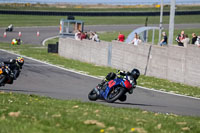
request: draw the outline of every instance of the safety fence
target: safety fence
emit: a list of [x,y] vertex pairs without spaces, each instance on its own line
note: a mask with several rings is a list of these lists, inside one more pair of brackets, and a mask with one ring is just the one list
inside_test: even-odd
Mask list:
[[[0,10],[0,14],[5,14],[22,15],[41,15],[58,16],[160,16],[160,12],[62,12],[56,11],[58,12],[46,11],[24,11],[8,10]],[[176,15],[199,15],[200,13],[200,11],[176,11]],[[163,12],[164,17],[165,16],[169,16],[170,12]]]
[[117,42],[116,41],[110,42],[106,42],[102,41],[98,43],[88,40],[77,41],[77,40],[70,38],[59,38],[59,55],[64,57],[82,61],[85,62],[92,63],[96,65],[109,66],[117,69],[124,70],[130,70],[134,68],[138,68],[141,72],[143,74],[148,76],[152,76],[173,81],[182,83],[196,86],[200,86],[200,68],[199,70],[200,61],[199,56],[200,58],[199,48],[194,46],[189,46],[186,48],[175,46],[162,47],[148,44],[143,44],[136,46],[129,44]]

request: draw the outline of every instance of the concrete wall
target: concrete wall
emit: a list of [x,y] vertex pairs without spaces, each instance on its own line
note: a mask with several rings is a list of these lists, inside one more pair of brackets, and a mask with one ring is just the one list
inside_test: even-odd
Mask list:
[[129,71],[133,69],[133,68],[137,68],[144,74],[147,62],[148,53],[149,51],[150,45],[146,45],[146,44],[138,46],[130,45],[132,44],[121,43],[113,41],[111,44],[112,44],[112,67],[119,69],[125,70],[129,70]]
[[200,48],[193,46],[189,46],[186,48],[175,46],[162,47],[153,45],[153,46],[147,44],[143,44],[136,46],[129,44],[114,41],[112,42],[107,42],[101,41],[100,43],[87,40],[78,41],[71,38],[60,38],[59,43],[59,55],[64,57],[78,60],[98,65],[107,66],[111,66],[111,67],[123,70],[131,70],[134,68],[138,68],[143,75],[146,71],[146,75],[166,79],[173,81],[187,84],[196,86],[200,86],[200,68],[199,70],[200,64]]
[[196,86],[200,86],[200,68],[199,70],[200,64],[200,50],[198,47],[192,46],[188,46],[188,48],[179,47],[177,46],[161,47],[157,46],[153,46],[152,49],[149,62],[147,73],[148,76],[152,76],[160,78],[167,79],[173,81],[187,84]]
[[73,59],[78,60],[85,62],[91,63],[99,65],[107,66],[108,58],[107,60],[108,54],[108,48],[109,44],[106,42],[100,42],[100,43],[87,40],[79,41],[75,40],[71,38],[60,38],[59,41],[59,55],[64,57]]

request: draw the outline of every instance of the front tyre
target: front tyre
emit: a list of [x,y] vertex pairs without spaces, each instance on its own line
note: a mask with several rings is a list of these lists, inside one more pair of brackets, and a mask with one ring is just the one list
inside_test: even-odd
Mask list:
[[98,95],[96,90],[94,89],[91,91],[90,92],[88,95],[88,99],[92,101],[96,101],[98,99]]
[[106,100],[107,102],[112,103],[119,99],[121,96],[125,94],[125,89],[122,87],[117,87],[115,88],[109,92],[109,93]]
[[125,94],[123,95],[118,99],[121,101],[122,102],[126,101],[127,97]]

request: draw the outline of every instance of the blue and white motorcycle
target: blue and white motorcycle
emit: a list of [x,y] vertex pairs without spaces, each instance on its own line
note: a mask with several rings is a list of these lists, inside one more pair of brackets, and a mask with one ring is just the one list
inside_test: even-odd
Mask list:
[[129,80],[125,78],[124,79],[120,78],[116,78],[116,79],[111,80],[106,83],[105,84],[102,88],[98,88],[100,87],[98,86],[91,91],[88,95],[89,100],[94,101],[99,100],[97,99],[108,101],[106,102],[112,103],[116,101],[116,100],[125,101],[126,101],[127,96],[126,95],[127,92],[131,94],[132,94],[133,88],[137,87],[133,84],[131,84]]

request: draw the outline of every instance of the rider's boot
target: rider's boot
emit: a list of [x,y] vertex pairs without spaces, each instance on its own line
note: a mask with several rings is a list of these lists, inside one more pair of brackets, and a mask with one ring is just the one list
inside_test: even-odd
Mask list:
[[130,93],[128,94],[132,94],[134,89],[136,88],[135,84],[128,92]]

